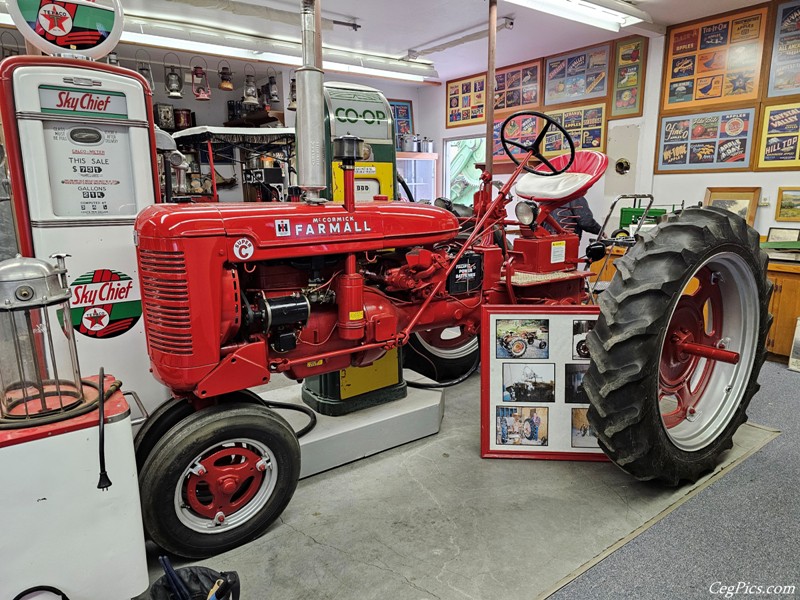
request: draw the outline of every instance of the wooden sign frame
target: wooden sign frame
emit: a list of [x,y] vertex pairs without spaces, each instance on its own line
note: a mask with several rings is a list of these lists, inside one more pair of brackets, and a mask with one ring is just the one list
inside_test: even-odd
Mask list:
[[488,92],[486,88],[486,74],[484,73],[447,81],[446,88],[445,102],[446,128],[451,128],[483,124],[485,123],[485,109]]

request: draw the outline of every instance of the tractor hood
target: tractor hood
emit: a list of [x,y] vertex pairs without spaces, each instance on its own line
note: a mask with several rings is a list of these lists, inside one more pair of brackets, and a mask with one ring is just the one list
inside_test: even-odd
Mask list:
[[451,239],[459,232],[458,220],[449,212],[434,206],[409,203],[368,202],[358,204],[354,212],[347,212],[342,205],[331,204],[313,205],[302,203],[238,203],[234,204],[156,205],[148,207],[139,214],[136,223],[137,238],[163,239],[165,250],[180,238],[223,237],[227,239],[228,256],[230,261],[272,260],[317,254],[334,254],[433,244]]

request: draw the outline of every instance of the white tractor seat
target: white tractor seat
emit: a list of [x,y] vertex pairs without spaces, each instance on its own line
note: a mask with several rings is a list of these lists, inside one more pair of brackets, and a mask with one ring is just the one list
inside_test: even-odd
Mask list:
[[540,176],[530,173],[525,174],[516,184],[516,194],[523,198],[537,200],[557,200],[565,198],[584,188],[593,177],[593,174],[576,172],[565,172],[559,175],[551,176]]

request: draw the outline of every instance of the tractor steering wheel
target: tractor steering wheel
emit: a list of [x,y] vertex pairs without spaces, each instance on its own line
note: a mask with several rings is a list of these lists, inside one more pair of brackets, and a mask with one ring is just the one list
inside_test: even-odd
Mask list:
[[[564,127],[551,117],[545,114],[533,111],[522,111],[513,114],[506,118],[501,127],[500,137],[504,151],[515,164],[520,166],[520,161],[508,146],[513,146],[520,149],[526,153],[533,151],[532,157],[539,159],[551,172],[540,171],[523,164],[523,169],[530,173],[541,176],[553,176],[563,174],[573,164],[575,157],[575,147],[571,136]],[[569,160],[562,168],[558,169],[541,154],[541,145],[552,125],[563,134],[569,146],[570,156]],[[506,128],[510,121],[521,116],[540,118],[544,121],[544,125],[533,142],[529,144],[524,144],[520,142],[508,139],[506,135]]]

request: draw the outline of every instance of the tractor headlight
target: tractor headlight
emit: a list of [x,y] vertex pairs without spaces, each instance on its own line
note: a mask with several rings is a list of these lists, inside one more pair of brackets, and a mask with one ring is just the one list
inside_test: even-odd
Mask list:
[[516,204],[515,211],[516,217],[518,222],[523,225],[532,225],[538,215],[538,207],[535,203],[526,201],[521,201]]

